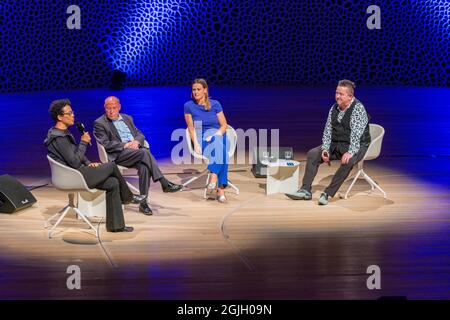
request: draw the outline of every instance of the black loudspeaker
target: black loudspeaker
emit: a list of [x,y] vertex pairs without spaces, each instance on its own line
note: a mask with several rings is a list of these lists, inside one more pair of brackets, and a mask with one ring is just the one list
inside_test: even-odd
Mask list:
[[31,206],[37,201],[30,191],[18,181],[12,177],[8,175],[2,175],[0,178],[0,213],[12,213],[17,211]]
[[256,178],[263,178],[267,177],[267,165],[264,165],[261,161],[263,160],[273,162],[279,159],[289,160],[293,160],[294,155],[292,147],[278,147],[274,148],[268,147],[259,147],[258,149],[256,146],[253,150],[253,162],[251,171]]

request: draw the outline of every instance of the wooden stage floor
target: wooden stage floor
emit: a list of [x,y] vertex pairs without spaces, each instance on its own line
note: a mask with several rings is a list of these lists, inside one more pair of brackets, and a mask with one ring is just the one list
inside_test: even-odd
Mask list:
[[[365,181],[358,182],[349,200],[334,198],[328,206],[317,206],[317,198],[339,163],[333,163],[331,168],[322,166],[316,179],[313,201],[293,201],[280,194],[265,196],[265,179],[255,179],[246,166],[231,166],[230,179],[241,188],[241,195],[228,194],[229,202],[225,204],[204,200],[200,182],[190,190],[172,194],[163,194],[158,184],[151,188],[151,206],[155,209],[154,216],[148,217],[138,213],[136,206],[127,205],[125,215],[127,224],[135,227],[135,232],[124,234],[107,233],[103,223],[97,223],[101,239],[79,229],[86,226],[71,216],[63,224],[64,228],[49,240],[43,226],[43,221],[63,206],[66,196],[50,186],[35,189],[33,193],[39,201],[33,207],[10,215],[0,214],[0,243],[2,264],[0,299],[16,298],[178,299],[373,299],[383,296],[406,296],[410,299],[450,298],[449,244],[450,205],[448,188],[428,185],[421,178],[422,172],[404,174],[387,168],[397,166],[396,159],[384,159],[383,166],[375,161],[366,163],[366,171],[379,182],[388,194],[387,201],[377,193],[371,193]],[[78,265],[81,269],[81,290],[68,290],[66,285],[68,265]],[[381,267],[381,290],[367,290],[367,268],[370,264]],[[190,175],[181,173],[200,166],[172,166],[169,161],[161,161],[164,172],[180,172],[169,177],[174,181],[185,181]],[[21,177],[22,183],[29,184],[46,182],[46,177]],[[297,154],[296,158],[304,158],[304,154]],[[436,169],[441,160],[435,159]]]
[[[80,229],[86,227],[72,216],[64,222],[64,229],[49,240],[43,226],[46,219],[65,205],[66,196],[49,185],[32,191],[38,201],[33,207],[13,214],[0,214],[0,299],[95,299],[374,299],[384,296],[405,296],[409,299],[450,299],[450,173],[449,88],[401,88],[383,87],[365,88],[361,85],[356,96],[364,103],[372,118],[371,122],[381,124],[386,130],[381,157],[365,164],[365,171],[379,183],[389,196],[386,201],[378,193],[368,194],[369,186],[363,181],[358,183],[348,200],[333,199],[328,206],[317,206],[317,199],[339,164],[321,167],[313,185],[313,201],[293,201],[280,194],[265,196],[265,179],[255,179],[246,164],[230,166],[230,178],[241,190],[239,197],[229,192],[227,205],[202,200],[201,180],[194,189],[173,194],[163,194],[159,185],[152,185],[150,202],[155,215],[148,217],[138,213],[136,205],[125,206],[126,223],[136,228],[132,234],[107,234],[103,223],[98,224],[100,240]],[[185,127],[182,105],[190,96],[189,86],[164,88],[130,88],[116,93],[101,89],[0,95],[0,108],[2,112],[0,143],[0,174],[11,174],[27,185],[39,185],[49,181],[50,171],[42,142],[51,123],[47,111],[52,99],[67,97],[71,99],[77,120],[84,122],[88,130],[92,132],[92,123],[101,113],[104,97],[113,94],[120,96],[124,112],[133,115],[137,125],[149,139],[153,153],[170,180],[176,182],[187,181],[191,169],[202,170],[203,166],[174,166],[170,160],[172,130]],[[305,153],[320,143],[326,116],[333,101],[334,87],[322,88],[237,88],[212,86],[209,92],[222,103],[230,125],[236,128],[280,129],[280,145],[294,147],[296,160],[302,161],[300,180],[303,176]],[[67,290],[67,270],[71,264],[81,267],[81,290]],[[381,270],[381,290],[367,290],[367,267],[377,264]],[[98,159],[95,144],[87,153],[91,160]]]

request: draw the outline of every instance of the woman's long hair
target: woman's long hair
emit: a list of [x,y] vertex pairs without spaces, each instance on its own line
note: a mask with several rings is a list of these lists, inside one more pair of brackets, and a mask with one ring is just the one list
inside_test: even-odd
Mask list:
[[192,86],[195,84],[201,84],[204,89],[207,89],[206,93],[205,94],[205,110],[210,110],[211,108],[211,103],[209,97],[208,90],[208,85],[205,79],[201,78],[200,78],[193,80],[192,85]]

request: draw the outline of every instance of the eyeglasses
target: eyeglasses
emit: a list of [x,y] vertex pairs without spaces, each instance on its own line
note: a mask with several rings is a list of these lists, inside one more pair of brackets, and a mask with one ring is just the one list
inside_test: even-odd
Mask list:
[[61,115],[67,115],[71,116],[75,114],[74,113],[73,111],[69,111],[71,112],[61,113]]
[[105,111],[108,111],[109,112],[118,110],[120,107],[120,105],[115,105],[113,106],[109,106],[105,107]]

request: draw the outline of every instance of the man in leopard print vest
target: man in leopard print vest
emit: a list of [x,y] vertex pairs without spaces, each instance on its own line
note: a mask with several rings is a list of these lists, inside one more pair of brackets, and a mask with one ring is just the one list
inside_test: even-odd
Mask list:
[[306,167],[301,189],[293,193],[285,194],[290,198],[296,200],[308,200],[312,199],[311,186],[317,172],[320,164],[325,163],[330,164],[330,160],[341,160],[341,165],[333,177],[331,182],[321,195],[318,202],[319,206],[328,204],[328,198],[334,196],[351,171],[354,165],[363,159],[371,140],[369,129],[369,117],[363,105],[354,95],[355,84],[349,80],[341,80],[338,84],[335,95],[336,102],[330,109],[322,140],[322,145],[308,151]]

